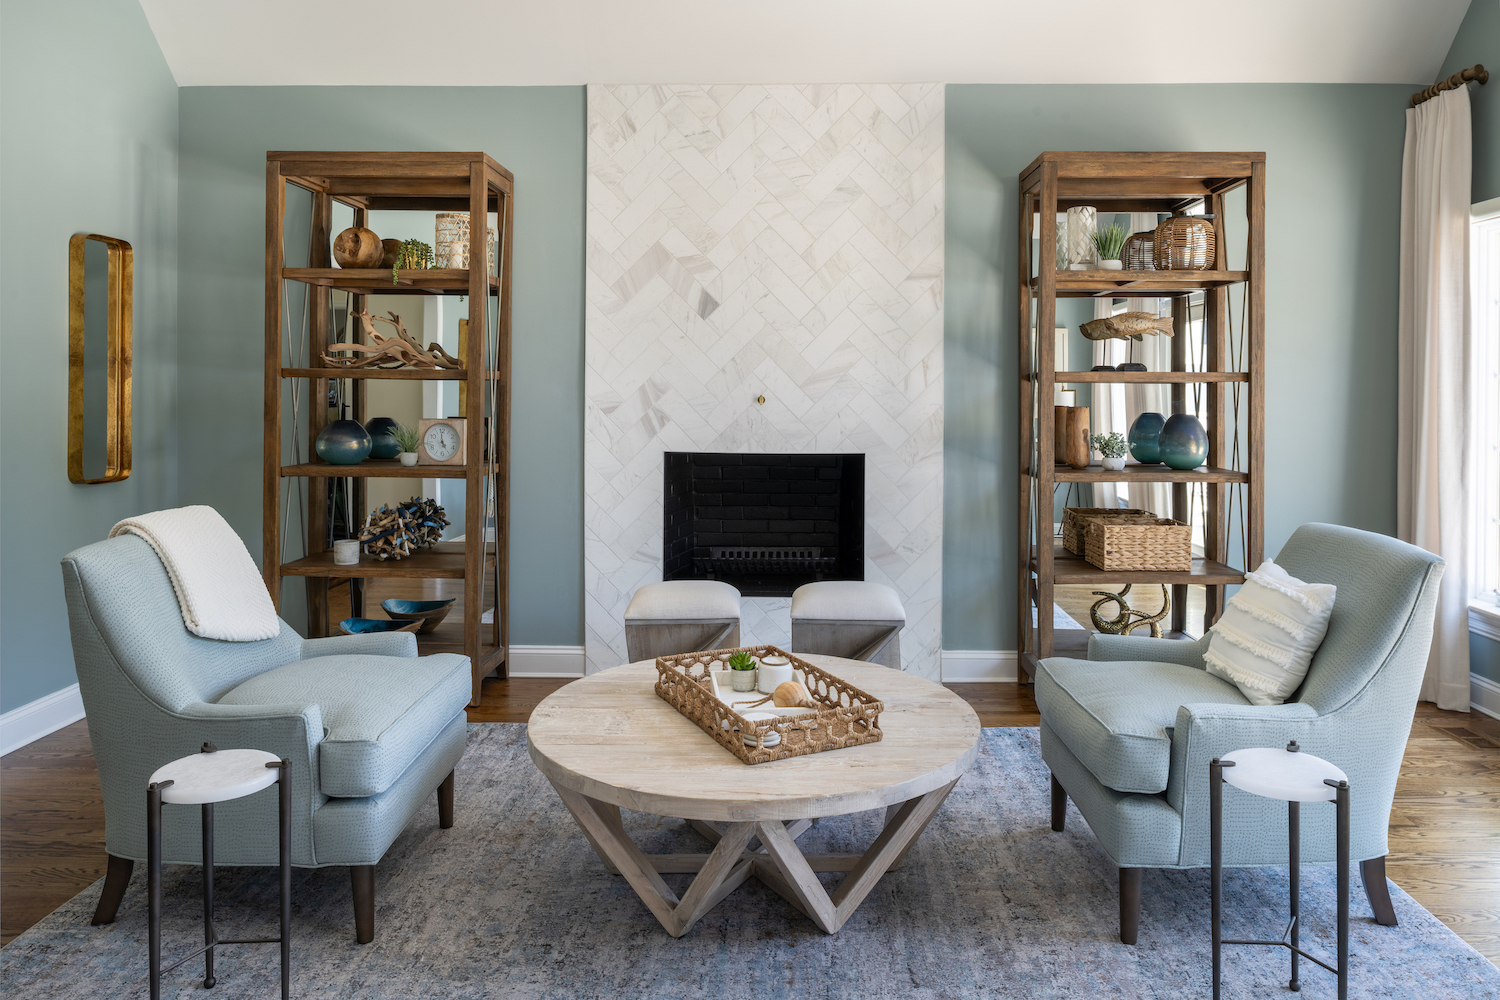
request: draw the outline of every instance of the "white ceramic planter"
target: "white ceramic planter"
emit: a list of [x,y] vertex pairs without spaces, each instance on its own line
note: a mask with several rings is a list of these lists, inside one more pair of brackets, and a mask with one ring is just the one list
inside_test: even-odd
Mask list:
[[747,693],[755,691],[757,671],[755,669],[743,670],[732,669],[728,671],[730,675],[732,690],[737,693]]
[[415,452],[403,452],[398,455],[399,463],[405,467],[411,467],[416,465],[418,461],[418,454]]
[[334,540],[333,545],[334,561],[335,565],[358,565],[360,544],[359,540],[350,539]]
[[1121,261],[1117,259],[1104,259],[1099,261],[1099,268],[1102,270],[1121,270],[1123,266]]
[[1125,461],[1125,457],[1101,457],[1101,465],[1104,470],[1109,471],[1121,471],[1124,467]]

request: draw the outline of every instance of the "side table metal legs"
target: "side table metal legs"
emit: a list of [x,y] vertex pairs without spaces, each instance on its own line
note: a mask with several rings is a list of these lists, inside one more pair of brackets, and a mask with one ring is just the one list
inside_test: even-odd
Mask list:
[[1235,762],[1215,758],[1210,764],[1212,990],[1214,1000],[1219,1000],[1221,983],[1221,949],[1223,945],[1260,945],[1285,947],[1290,951],[1291,975],[1288,985],[1292,991],[1300,991],[1299,960],[1304,958],[1337,975],[1338,1000],[1347,1000],[1349,939],[1350,790],[1347,781],[1324,781],[1335,789],[1337,890],[1337,966],[1331,965],[1300,948],[1300,801],[1288,801],[1290,918],[1281,940],[1227,940],[1222,938],[1222,817],[1223,769],[1234,766]]
[[150,993],[152,1000],[160,1000],[162,975],[202,954],[205,962],[204,988],[212,988],[216,983],[214,968],[214,950],[218,945],[278,943],[281,950],[281,997],[288,1000],[290,984],[290,805],[289,759],[264,765],[277,770],[279,829],[280,932],[279,938],[243,939],[218,939],[214,925],[213,851],[214,836],[213,803],[202,803],[202,843],[204,946],[163,969],[161,962],[162,791],[173,784],[171,780],[149,783],[147,791],[148,917]]

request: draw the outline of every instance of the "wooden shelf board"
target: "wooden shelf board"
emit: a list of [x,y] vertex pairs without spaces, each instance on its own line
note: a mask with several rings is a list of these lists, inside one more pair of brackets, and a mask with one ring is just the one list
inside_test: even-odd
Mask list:
[[1202,467],[1192,470],[1175,470],[1163,465],[1153,465],[1127,464],[1121,471],[1108,471],[1095,463],[1084,469],[1075,469],[1069,466],[1055,466],[1052,478],[1057,482],[1192,483],[1202,482],[1217,483],[1248,483],[1249,477],[1247,473],[1213,467]]
[[420,552],[401,560],[382,560],[363,554],[356,565],[335,565],[332,550],[301,558],[281,565],[280,572],[282,576],[302,576],[336,578],[401,578],[462,579],[465,575],[465,557],[464,553]]
[[[1141,571],[1109,571],[1101,570],[1079,557],[1067,552],[1059,544],[1054,547],[1052,580],[1056,584],[1086,584],[1108,586],[1135,584],[1228,585],[1244,583],[1244,573],[1220,562],[1195,557],[1192,561],[1192,569],[1186,572]],[[1030,570],[1037,572],[1038,558],[1034,548],[1029,562]]]
[[[392,285],[390,269],[298,268],[282,268],[282,278],[365,295],[381,294],[466,295],[469,291],[470,273],[469,269],[420,269],[399,271],[398,284]],[[498,291],[499,279],[494,275],[489,275],[489,287],[492,292]]]
[[[1193,291],[1222,287],[1248,280],[1249,271],[1123,271],[1056,271],[1056,293],[1058,297],[1095,297],[1108,294],[1114,297],[1159,297],[1187,294]],[[1030,282],[1033,293],[1038,290],[1041,279],[1034,277]]]
[[372,368],[358,369],[330,367],[312,368],[282,368],[280,373],[282,378],[308,378],[331,379],[352,378],[414,380],[451,380],[460,381],[466,379],[467,374],[465,370],[404,368],[398,369],[376,369]]
[[[1231,382],[1249,382],[1249,373],[1237,372],[1194,372],[1080,371],[1076,372],[1055,372],[1053,378],[1054,382],[1060,384],[1093,383],[1126,383],[1171,384]],[[1030,376],[1034,382],[1039,378],[1035,373]]]
[[382,460],[368,460],[352,465],[340,465],[321,462],[282,466],[281,473],[283,477],[309,476],[314,477],[405,478],[464,479],[466,474],[465,466],[420,465],[407,467],[392,459]]

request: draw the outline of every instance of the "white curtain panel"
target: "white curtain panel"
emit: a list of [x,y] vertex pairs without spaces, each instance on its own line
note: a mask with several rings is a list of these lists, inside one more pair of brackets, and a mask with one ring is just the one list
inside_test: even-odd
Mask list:
[[1420,697],[1447,710],[1468,711],[1470,700],[1468,621],[1472,523],[1472,490],[1467,462],[1473,425],[1470,417],[1474,400],[1468,308],[1468,245],[1471,167],[1470,105],[1467,88],[1457,88],[1408,110],[1403,164],[1399,308],[1398,472],[1398,536],[1443,557],[1447,564],[1439,596],[1434,637]]
[[[1127,434],[1129,423],[1123,393],[1119,384],[1107,383],[1094,383],[1092,387],[1090,419],[1093,433],[1106,435],[1112,432]],[[1124,341],[1113,339],[1092,342],[1092,365],[1116,365],[1126,360]],[[1094,483],[1093,488],[1093,503],[1094,507],[1119,508],[1124,497],[1121,483]],[[1112,300],[1096,298],[1094,302],[1094,319],[1107,318],[1112,314]]]

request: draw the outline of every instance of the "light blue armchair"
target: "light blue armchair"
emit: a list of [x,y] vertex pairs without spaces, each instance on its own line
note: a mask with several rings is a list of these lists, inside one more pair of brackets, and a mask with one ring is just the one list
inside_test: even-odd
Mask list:
[[[303,867],[350,866],[358,942],[374,939],[374,865],[436,788],[441,827],[453,823],[453,769],[464,751],[470,683],[468,658],[450,653],[418,657],[414,635],[399,633],[304,640],[283,622],[278,637],[254,642],[224,642],[197,637],[185,629],[170,579],[150,545],[135,535],[123,535],[72,551],[62,563],[75,662],[105,803],[108,869],[94,924],[112,922],[137,860],[146,858],[145,797],[149,774],[166,762],[198,752],[205,740],[223,748],[256,748],[291,760],[292,864]],[[272,793],[219,804],[216,811],[215,862],[230,865],[277,865],[278,854],[277,798]],[[169,806],[163,813],[163,862],[194,865],[201,862],[200,820],[196,809]]]
[[[1338,589],[1329,629],[1300,689],[1282,706],[1251,706],[1234,686],[1206,673],[1202,658],[1208,639],[1192,642],[1095,634],[1090,640],[1088,661],[1055,657],[1040,661],[1034,695],[1040,710],[1042,755],[1052,772],[1052,828],[1062,830],[1067,798],[1071,797],[1120,873],[1120,937],[1125,944],[1135,944],[1139,924],[1142,868],[1189,868],[1209,866],[1209,761],[1242,747],[1284,747],[1290,740],[1347,772],[1352,790],[1351,857],[1359,859],[1366,891],[1378,922],[1395,924],[1384,872],[1389,813],[1429,649],[1443,561],[1431,553],[1383,535],[1324,524],[1307,524],[1295,531],[1276,560],[1291,574],[1308,582],[1333,583]],[[1249,794],[1224,796],[1224,864],[1231,866],[1286,865],[1289,851],[1285,805]],[[1306,863],[1332,863],[1336,857],[1332,808],[1303,810],[1301,858]]]

